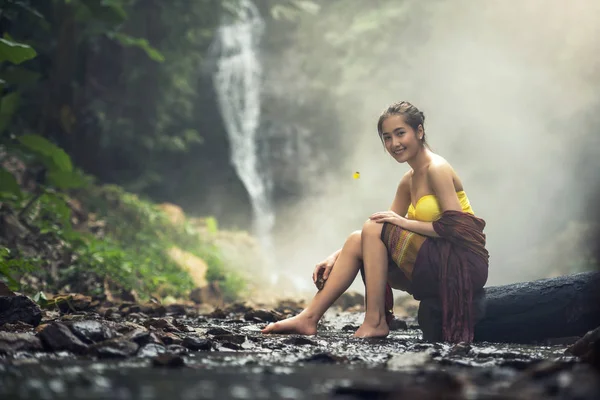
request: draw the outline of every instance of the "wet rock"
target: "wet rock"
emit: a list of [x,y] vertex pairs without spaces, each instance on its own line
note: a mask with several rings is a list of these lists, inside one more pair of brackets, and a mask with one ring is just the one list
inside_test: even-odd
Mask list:
[[0,354],[10,354],[21,351],[42,351],[43,347],[39,338],[31,334],[25,333],[18,333],[0,332]]
[[13,323],[8,323],[1,326],[0,327],[0,331],[17,333],[20,332],[28,332],[33,330],[35,328],[31,325],[20,321]]
[[37,326],[40,322],[42,318],[42,314],[41,310],[37,304],[27,297],[22,295],[17,295],[15,296],[0,296],[0,326],[9,323],[15,323],[20,321],[35,326]]
[[234,332],[220,327],[214,327],[207,330],[206,334],[211,335],[217,336],[218,335],[227,335],[234,334]]
[[4,282],[0,281],[0,296],[8,296],[12,297],[17,295],[12,291],[9,288]]
[[345,325],[342,327],[342,331],[349,332],[354,332],[359,329],[359,326],[354,326],[356,325],[347,324],[349,325]]
[[406,321],[396,318],[395,318],[389,323],[389,328],[391,331],[404,330],[408,329],[408,325]]
[[276,322],[282,320],[283,316],[279,313],[274,311],[260,309],[258,310],[251,310],[244,314],[244,318],[246,321],[259,322]]
[[185,362],[183,358],[179,355],[165,353],[157,356],[152,361],[152,365],[156,367],[160,367],[177,368],[185,366]]
[[179,355],[184,354],[189,352],[190,351],[186,348],[180,345],[174,344],[170,345],[169,345],[166,347],[167,351],[171,354],[175,354]]
[[100,358],[108,358],[112,359],[117,358],[126,358],[134,355],[138,351],[139,345],[132,341],[122,338],[107,340],[90,346],[90,352]]
[[167,312],[166,307],[160,304],[154,303],[146,303],[142,304],[135,304],[128,307],[128,313],[140,313],[149,316],[156,317],[160,317],[165,316]]
[[45,347],[53,351],[59,351],[64,350],[72,352],[76,354],[82,354],[86,352],[88,348],[88,346],[72,333],[67,326],[59,322],[54,322],[47,325],[38,335]]
[[128,314],[127,318],[130,320],[138,321],[142,321],[145,320],[149,318],[149,316],[145,314],[140,312],[141,313],[132,313]]
[[147,358],[152,358],[157,356],[166,352],[166,350],[165,346],[159,344],[153,343],[148,343],[140,348],[138,351],[137,355],[138,357]]
[[289,338],[284,341],[285,344],[297,346],[310,345],[317,345],[317,343],[309,339],[302,336],[294,336]]
[[463,357],[469,354],[469,353],[471,349],[471,345],[467,343],[462,342],[455,345],[449,350],[447,355],[451,357]]
[[228,317],[228,313],[221,309],[217,307],[217,308],[207,315],[209,318],[220,319],[224,319]]
[[566,353],[580,357],[581,360],[590,364],[600,370],[600,327],[599,327],[587,333],[579,340],[567,349]]
[[229,342],[222,342],[224,343],[220,343],[220,347],[238,351],[240,350],[244,350],[244,348],[240,345],[235,343]]
[[183,339],[182,346],[183,346],[193,351],[209,351],[212,347],[212,342],[207,339],[190,336],[188,336]]
[[360,307],[364,307],[364,295],[357,292],[345,292],[334,302],[334,306],[339,306],[342,310],[346,310],[356,306]]
[[178,320],[173,320],[173,325],[182,332],[195,332],[195,329],[185,324]]
[[92,320],[82,320],[71,322],[66,324],[74,334],[86,344],[90,344],[103,341],[117,337],[117,333],[105,325],[98,321]]
[[244,343],[246,341],[246,337],[242,335],[237,335],[233,334],[231,335],[218,335],[214,336],[214,339],[220,342],[227,342],[231,343],[240,344]]
[[387,361],[386,365],[388,369],[396,371],[400,371],[408,369],[414,369],[422,366],[428,363],[431,358],[431,353],[428,351],[414,353],[408,352],[399,354],[395,354]]
[[244,314],[252,310],[252,308],[245,304],[244,303],[236,302],[226,308],[225,311],[228,314]]
[[167,314],[174,315],[178,315],[182,316],[186,315],[186,309],[184,305],[180,304],[171,304],[167,306],[166,305],[166,310]]
[[136,329],[126,334],[126,338],[136,343],[141,346],[151,343],[158,344],[162,345],[162,341],[156,334],[145,329]]
[[172,333],[168,332],[162,332],[164,333],[159,333],[158,336],[162,342],[166,345],[176,344],[179,345],[181,344],[183,340],[178,336]]
[[152,319],[144,322],[144,326],[148,328],[152,327],[156,329],[160,329],[165,331],[166,332],[180,332],[180,330],[172,324],[172,323],[165,319]]
[[306,358],[299,360],[307,363],[328,364],[332,364],[343,363],[349,362],[347,358],[338,356],[324,352],[316,353]]
[[89,310],[92,302],[92,297],[80,294],[70,294],[66,295],[61,295],[53,297],[52,301],[61,312],[64,313]]

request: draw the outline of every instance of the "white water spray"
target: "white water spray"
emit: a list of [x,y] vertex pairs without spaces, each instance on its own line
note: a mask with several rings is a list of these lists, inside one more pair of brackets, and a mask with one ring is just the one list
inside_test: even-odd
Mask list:
[[267,255],[274,255],[271,233],[275,220],[271,196],[272,182],[267,174],[261,173],[258,156],[258,130],[260,123],[260,94],[262,79],[262,70],[258,53],[258,48],[264,29],[264,23],[255,5],[249,0],[240,0],[235,10],[225,16],[218,30],[211,50],[215,56],[216,68],[213,78],[219,105],[229,138],[231,150],[231,161],[238,175],[249,194],[253,212],[255,233]]

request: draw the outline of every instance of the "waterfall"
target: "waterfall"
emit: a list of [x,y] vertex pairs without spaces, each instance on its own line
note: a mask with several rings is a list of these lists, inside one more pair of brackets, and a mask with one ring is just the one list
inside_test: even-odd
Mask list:
[[229,10],[224,16],[211,48],[216,67],[213,79],[220,109],[229,138],[231,150],[231,162],[249,194],[253,213],[253,228],[267,256],[274,254],[271,233],[275,220],[271,196],[272,183],[270,177],[262,171],[258,154],[258,139],[260,122],[262,70],[258,52],[259,43],[264,30],[264,23],[255,5],[249,0],[240,0],[235,10]]

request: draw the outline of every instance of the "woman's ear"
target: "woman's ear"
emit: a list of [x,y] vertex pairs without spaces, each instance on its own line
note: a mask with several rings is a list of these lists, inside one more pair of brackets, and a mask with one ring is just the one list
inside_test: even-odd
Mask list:
[[419,140],[423,140],[424,136],[424,132],[423,125],[420,124],[418,127],[418,136]]

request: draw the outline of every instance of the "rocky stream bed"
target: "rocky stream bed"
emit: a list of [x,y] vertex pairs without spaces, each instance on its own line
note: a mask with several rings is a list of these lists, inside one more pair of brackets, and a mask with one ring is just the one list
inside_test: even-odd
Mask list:
[[[297,313],[302,306],[289,300],[272,309],[257,309],[241,303],[210,311],[187,305],[173,305],[95,302],[84,296],[72,297],[49,310],[40,310],[31,305],[30,314],[15,298],[27,302],[23,296],[9,298],[11,304],[20,304],[18,321],[13,320],[0,326],[0,399],[7,399],[309,399],[568,399],[600,399],[600,376],[597,359],[575,356],[566,343],[550,345],[520,345],[481,343],[455,345],[424,342],[414,316],[395,320],[393,330],[387,339],[358,339],[351,337],[363,318],[363,312],[330,310],[323,319],[316,336],[262,335],[258,330],[267,323]],[[5,312],[0,318],[8,318],[12,314]]]

